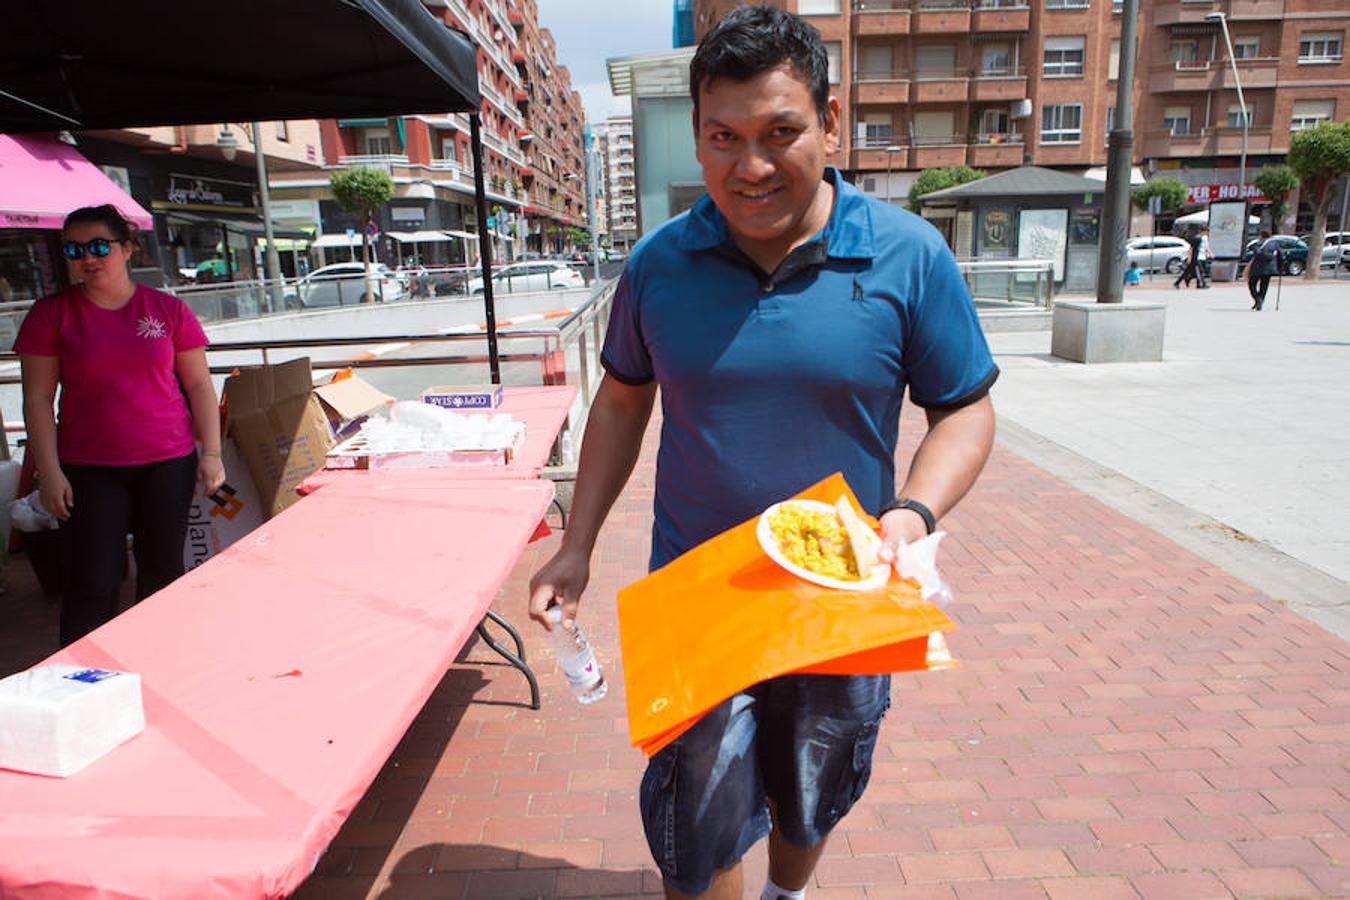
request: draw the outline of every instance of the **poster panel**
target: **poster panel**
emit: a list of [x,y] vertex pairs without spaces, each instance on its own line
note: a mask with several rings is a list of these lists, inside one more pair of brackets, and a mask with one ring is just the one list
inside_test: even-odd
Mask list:
[[1241,258],[1247,213],[1247,200],[1212,202],[1209,208],[1209,238],[1210,248],[1215,258],[1224,260]]
[[1053,278],[1057,283],[1064,279],[1067,238],[1068,210],[1064,208],[1022,210],[1019,215],[1018,248],[1017,258],[1051,260],[1053,265]]

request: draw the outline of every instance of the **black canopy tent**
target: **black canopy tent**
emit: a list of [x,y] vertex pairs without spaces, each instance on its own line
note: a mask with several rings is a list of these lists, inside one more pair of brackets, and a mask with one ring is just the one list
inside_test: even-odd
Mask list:
[[418,0],[239,0],[227,5],[190,0],[142,0],[128,5],[99,0],[10,0],[4,7],[5,52],[0,55],[0,133],[103,129],[266,120],[383,117],[416,113],[469,112],[491,378],[500,381],[483,165],[476,49],[470,38],[433,17]]

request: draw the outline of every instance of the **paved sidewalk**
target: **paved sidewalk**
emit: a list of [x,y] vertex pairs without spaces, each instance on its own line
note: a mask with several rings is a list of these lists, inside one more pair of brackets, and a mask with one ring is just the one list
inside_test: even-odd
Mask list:
[[[810,898],[1083,899],[1350,897],[1350,646],[1236,579],[1001,447],[979,485],[949,522],[946,567],[960,599],[953,611],[963,626],[950,640],[964,667],[958,671],[897,677],[869,792],[833,837]],[[451,670],[297,898],[499,898],[637,896],[660,892],[641,834],[635,795],[644,761],[627,743],[614,592],[645,571],[656,423],[641,461],[602,535],[583,617],[612,679],[610,697],[592,708],[575,705],[539,630],[523,629],[545,692],[538,714],[516,704],[526,695],[522,678],[477,645]],[[497,601],[501,612],[521,621],[528,575],[556,545],[556,536],[531,546]],[[766,868],[762,845],[749,858],[747,883],[757,889]]]

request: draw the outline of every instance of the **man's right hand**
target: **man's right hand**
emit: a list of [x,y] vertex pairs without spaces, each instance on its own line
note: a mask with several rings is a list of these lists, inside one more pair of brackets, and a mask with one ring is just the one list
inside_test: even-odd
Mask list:
[[562,618],[564,622],[575,619],[580,599],[589,579],[589,554],[570,551],[565,547],[560,550],[534,574],[530,581],[529,616],[548,630],[552,630],[547,614],[548,608],[555,603],[562,607]]
[[45,510],[61,522],[70,518],[70,510],[73,506],[73,490],[63,472],[58,468],[53,471],[39,475],[39,500]]

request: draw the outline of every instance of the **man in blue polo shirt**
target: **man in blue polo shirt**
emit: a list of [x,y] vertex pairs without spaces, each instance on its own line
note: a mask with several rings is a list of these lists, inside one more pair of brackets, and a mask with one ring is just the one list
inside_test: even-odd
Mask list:
[[[818,32],[796,16],[771,7],[742,6],[728,14],[703,40],[690,66],[696,148],[709,192],[690,209],[644,238],[632,252],[618,286],[602,359],[606,372],[593,402],[583,442],[571,520],[559,550],[531,580],[530,615],[548,627],[546,608],[559,603],[565,624],[576,616],[599,527],[632,471],[658,390],[663,404],[650,565],[655,568],[835,471],[841,471],[867,510],[879,516],[887,551],[932,532],[936,519],[954,506],[976,480],[991,449],[995,419],[987,392],[997,375],[960,273],[938,232],[909,212],[866,198],[824,162],[839,146],[839,105],[828,93],[827,56]],[[762,896],[771,900],[801,899],[829,832],[863,793],[890,688],[887,676],[787,676],[757,685],[718,706],[649,762],[639,797],[648,841],[670,897],[741,898],[740,856],[759,839],[769,836],[770,875]],[[906,389],[926,414],[928,428],[897,497],[894,459],[902,395]]]

